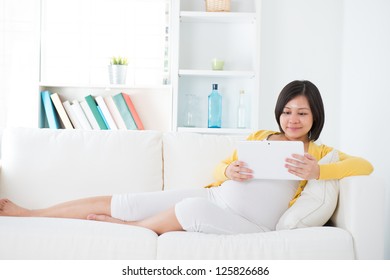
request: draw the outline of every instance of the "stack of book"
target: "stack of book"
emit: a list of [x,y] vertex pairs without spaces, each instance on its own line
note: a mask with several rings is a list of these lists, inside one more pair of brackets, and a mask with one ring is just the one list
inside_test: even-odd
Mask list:
[[137,130],[143,130],[144,127],[140,118],[129,95],[125,93],[119,93],[114,95],[100,96],[86,95],[82,101],[77,100],[69,101],[62,101],[58,93],[52,93],[47,90],[41,92],[42,104],[42,120],[45,124],[40,127],[47,127],[55,129],[65,128],[66,129],[77,129],[116,130],[120,129]]

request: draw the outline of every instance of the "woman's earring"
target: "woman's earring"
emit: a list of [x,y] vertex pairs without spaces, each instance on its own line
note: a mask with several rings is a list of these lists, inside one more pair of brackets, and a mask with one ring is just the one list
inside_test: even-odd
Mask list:
[[311,137],[311,131],[310,129],[308,137],[310,141]]

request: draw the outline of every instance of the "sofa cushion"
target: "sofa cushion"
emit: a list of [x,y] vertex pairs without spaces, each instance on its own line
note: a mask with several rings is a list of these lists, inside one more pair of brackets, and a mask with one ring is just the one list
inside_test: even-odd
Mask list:
[[26,128],[7,128],[4,132],[2,150],[2,174],[0,184],[0,197],[8,197],[15,202],[29,208],[46,207],[52,204],[83,197],[90,196],[143,191],[154,191],[161,190],[163,185],[162,170],[162,137],[160,132],[146,131],[131,131],[123,130],[113,131],[91,130],[62,130]]
[[34,259],[42,260],[51,259],[85,260],[112,259],[155,259],[157,247],[157,234],[150,230],[138,227],[93,221],[70,219],[44,218],[30,218],[0,217],[0,259],[25,259],[29,260]]
[[214,181],[213,172],[217,164],[232,154],[235,147],[235,139],[231,137],[219,135],[206,135],[191,133],[179,133],[171,132],[164,134],[163,139],[164,167],[164,189],[199,188],[208,185]]
[[172,232],[161,235],[158,240],[158,244],[157,259],[180,259],[184,260],[193,259],[203,260],[208,259],[277,259],[281,260],[286,259],[306,260],[311,259],[354,259],[354,248],[352,236],[348,231],[339,228],[329,227],[313,227],[303,229],[276,231],[261,233],[229,235],[223,235],[185,232]]
[[[309,180],[301,195],[297,200],[282,216],[276,226],[276,230],[316,226],[322,226],[330,219],[337,205],[339,190],[339,180]],[[325,164],[339,161],[338,150],[334,150],[329,153],[318,162],[320,164]]]

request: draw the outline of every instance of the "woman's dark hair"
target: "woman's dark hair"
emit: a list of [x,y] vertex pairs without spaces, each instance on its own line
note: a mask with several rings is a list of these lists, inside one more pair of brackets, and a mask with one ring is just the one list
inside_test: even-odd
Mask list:
[[297,80],[291,82],[284,87],[280,93],[275,107],[275,114],[276,120],[279,126],[280,131],[283,132],[280,123],[280,117],[287,103],[294,98],[301,95],[306,97],[309,103],[310,108],[313,116],[313,124],[311,129],[309,133],[310,140],[314,141],[318,139],[320,135],[324,125],[325,120],[325,116],[323,102],[320,93],[318,89],[314,84],[309,81],[305,80],[301,81]]

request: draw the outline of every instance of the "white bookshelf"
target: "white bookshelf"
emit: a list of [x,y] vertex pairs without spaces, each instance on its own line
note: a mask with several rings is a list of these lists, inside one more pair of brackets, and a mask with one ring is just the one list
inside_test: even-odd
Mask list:
[[247,13],[239,12],[210,12],[188,11],[180,11],[180,20],[183,22],[198,22],[221,23],[254,23],[256,20],[256,12],[245,12]]
[[233,78],[237,77],[246,78],[255,78],[256,74],[254,71],[238,71],[226,70],[222,71],[204,70],[181,69],[179,69],[178,73],[179,77],[184,76],[190,76],[217,77],[224,77],[228,78],[229,77]]
[[[178,131],[187,131],[203,133],[224,134],[246,134],[258,128],[259,114],[258,110],[259,98],[260,35],[260,15],[261,1],[253,0],[231,0],[231,12],[205,12],[205,0],[173,0],[171,34],[174,39],[172,43],[172,76],[173,98],[173,128]],[[207,99],[213,83],[218,83],[219,91],[223,97],[222,129],[207,129]],[[239,98],[239,92],[242,88],[246,93],[247,129],[237,129],[237,110]],[[211,71],[211,61],[214,57],[225,61],[224,71]],[[194,121],[192,127],[186,127],[186,118],[188,110],[192,111]],[[195,100],[188,106],[187,95]]]

